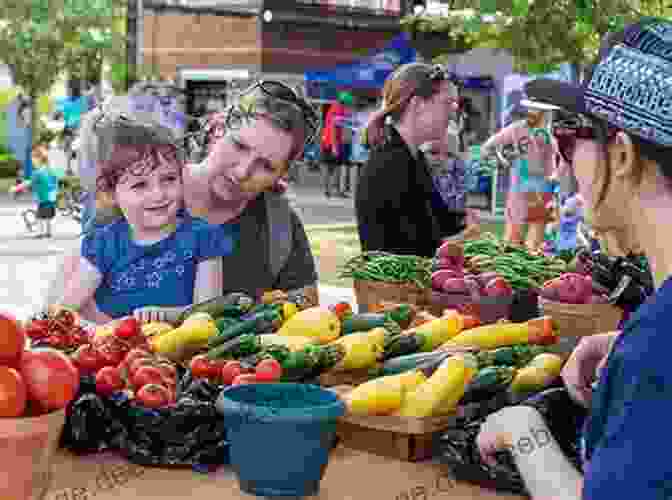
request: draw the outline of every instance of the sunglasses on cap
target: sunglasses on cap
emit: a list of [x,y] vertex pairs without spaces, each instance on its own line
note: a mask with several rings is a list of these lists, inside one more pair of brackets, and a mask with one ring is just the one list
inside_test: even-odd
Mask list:
[[[271,104],[275,101],[280,103],[287,104],[297,109],[301,113],[307,132],[305,142],[307,144],[313,142],[320,128],[320,119],[318,114],[314,108],[293,89],[282,82],[270,80],[260,80],[241,93],[241,100],[245,102],[245,96],[249,96],[258,90],[271,101],[264,106],[271,115],[275,114],[282,115],[282,107]],[[234,128],[241,118],[258,113],[255,106],[251,100],[250,105],[240,105],[232,107],[226,117],[226,128]]]
[[427,77],[433,82],[442,81],[448,81],[455,84],[457,86],[459,86],[460,82],[459,78],[453,73],[449,72],[441,65],[434,65]]
[[576,141],[580,139],[585,140],[604,140],[609,141],[615,137],[618,129],[598,120],[582,114],[574,114],[555,119],[552,124],[552,133],[558,145],[558,150],[564,161],[571,163],[576,149]]

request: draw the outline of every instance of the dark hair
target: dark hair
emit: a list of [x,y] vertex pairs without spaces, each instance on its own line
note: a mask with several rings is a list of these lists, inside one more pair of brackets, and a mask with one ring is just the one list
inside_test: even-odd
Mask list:
[[96,181],[98,190],[109,193],[115,190],[121,178],[127,173],[135,175],[145,175],[157,169],[166,161],[173,163],[182,171],[184,164],[179,157],[175,146],[166,144],[160,145],[150,144],[142,145],[116,145],[112,150],[108,159],[101,163]]

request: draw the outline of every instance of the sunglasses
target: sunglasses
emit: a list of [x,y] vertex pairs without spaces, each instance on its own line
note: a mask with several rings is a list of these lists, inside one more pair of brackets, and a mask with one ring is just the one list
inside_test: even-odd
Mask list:
[[[289,105],[299,110],[302,116],[307,132],[305,144],[312,143],[319,131],[320,127],[320,118],[316,110],[292,88],[282,82],[270,80],[260,80],[244,91],[240,94],[242,99],[258,90],[271,102],[266,106],[271,114],[282,115],[282,110],[278,107],[271,104],[275,101]],[[230,109],[225,121],[227,128],[234,128],[241,118],[256,114],[255,105],[247,106],[237,106]]]
[[574,114],[553,121],[552,126],[552,133],[557,143],[559,152],[564,161],[571,163],[575,153],[577,140],[601,140],[606,139],[607,142],[614,138],[619,130],[605,123],[581,114]]

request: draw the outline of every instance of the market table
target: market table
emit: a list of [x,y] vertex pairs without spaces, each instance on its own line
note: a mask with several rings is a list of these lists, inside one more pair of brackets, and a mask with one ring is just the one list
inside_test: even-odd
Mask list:
[[[222,499],[250,499],[255,497],[240,492],[234,473],[229,467],[222,467],[211,474],[200,474],[187,469],[150,468],[133,465],[113,453],[102,453],[79,458],[60,450],[55,458],[52,474],[52,486],[43,500],[90,500],[181,499],[205,500]],[[333,454],[321,486],[321,492],[316,498],[323,500],[428,500],[432,499],[473,500],[523,500],[520,496],[500,494],[464,483],[455,482],[439,465],[427,462],[416,463],[402,462],[346,448],[340,446]]]

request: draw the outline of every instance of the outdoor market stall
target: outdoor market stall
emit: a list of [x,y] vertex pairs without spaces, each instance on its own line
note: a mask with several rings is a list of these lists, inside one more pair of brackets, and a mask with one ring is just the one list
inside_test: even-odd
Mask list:
[[[45,499],[116,498],[203,498],[224,492],[230,497],[294,495],[324,498],[503,498],[493,491],[468,485],[465,481],[522,495],[526,491],[509,456],[495,469],[481,463],[473,441],[485,416],[507,405],[530,404],[552,421],[564,423],[550,427],[570,458],[579,457],[574,444],[582,412],[569,402],[558,375],[576,337],[616,328],[623,304],[635,304],[649,293],[646,274],[632,263],[583,254],[569,262],[510,246],[487,234],[480,240],[444,243],[433,260],[379,253],[361,255],[346,265],[343,272],[354,278],[358,300],[369,304],[367,312],[353,311],[351,304],[341,303],[328,307],[305,307],[300,297],[269,291],[259,301],[237,292],[188,308],[176,323],[139,323],[131,317],[98,326],[85,323],[69,310],[52,311],[20,324],[7,315],[0,317],[4,343],[0,352],[1,432],[6,442],[4,462],[14,464],[6,473],[2,498],[37,498],[48,489]],[[522,291],[528,302],[539,298],[541,311],[523,311],[529,318],[510,320]],[[368,282],[366,297],[362,297],[362,281]]]

